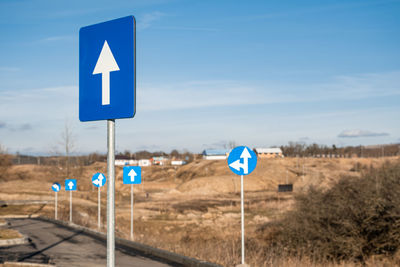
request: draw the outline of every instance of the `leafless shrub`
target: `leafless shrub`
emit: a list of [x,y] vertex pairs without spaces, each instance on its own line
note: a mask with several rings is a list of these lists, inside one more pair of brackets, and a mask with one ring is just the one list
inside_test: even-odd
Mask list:
[[0,178],[5,178],[7,174],[7,172],[11,166],[12,164],[10,155],[6,153],[6,151],[5,147],[0,144]]
[[280,247],[292,255],[303,255],[317,261],[335,261],[352,260],[364,262],[373,255],[393,256],[400,246],[400,200],[399,196],[400,190],[400,163],[387,163],[378,169],[371,168],[367,171],[363,172],[361,178],[344,177],[331,189],[324,191],[320,189],[310,188],[308,192],[298,195],[294,210],[290,212],[278,223],[260,229],[265,239],[271,247]]

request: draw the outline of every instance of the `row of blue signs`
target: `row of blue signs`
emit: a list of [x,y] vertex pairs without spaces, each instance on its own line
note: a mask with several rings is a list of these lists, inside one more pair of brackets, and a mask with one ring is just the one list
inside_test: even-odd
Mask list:
[[[257,162],[257,157],[252,150],[245,146],[239,146],[232,150],[228,158],[228,165],[232,172],[238,175],[246,175],[251,173],[255,169]],[[141,184],[141,166],[125,166],[123,169],[123,184]],[[106,176],[101,173],[97,173],[93,175],[92,180],[93,185],[97,187],[101,187],[105,185],[106,181]],[[65,191],[77,191],[77,183],[76,179],[65,179]],[[52,186],[52,190],[56,192],[60,191],[61,187],[60,183],[54,183]]]
[[[141,167],[139,166],[125,166],[123,169],[123,184],[141,184]],[[106,176],[101,173],[97,173],[92,176],[92,181],[93,185],[97,187],[101,187],[105,185],[106,181]],[[65,182],[65,190],[68,191],[76,191],[77,189],[77,180],[75,179],[66,179]],[[56,182],[51,187],[53,191],[58,192],[59,192],[61,188],[60,184]]]

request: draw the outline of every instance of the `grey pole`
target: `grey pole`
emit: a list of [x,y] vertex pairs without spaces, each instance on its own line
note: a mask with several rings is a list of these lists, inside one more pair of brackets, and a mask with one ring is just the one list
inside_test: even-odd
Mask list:
[[244,196],[243,179],[243,175],[241,175],[241,228],[242,242],[242,246],[241,250],[242,254],[242,263],[244,266],[245,262],[245,252],[244,235]]
[[98,188],[98,230],[100,230],[101,226],[101,200],[100,189],[100,185]]
[[57,220],[57,195],[58,195],[56,191],[55,193],[55,220]]
[[72,190],[70,190],[70,221],[72,224]]
[[115,267],[115,120],[107,120],[107,136],[108,154],[107,159],[108,181],[107,190],[107,267]]
[[130,237],[132,241],[133,239],[133,184],[131,184],[131,218],[130,233]]

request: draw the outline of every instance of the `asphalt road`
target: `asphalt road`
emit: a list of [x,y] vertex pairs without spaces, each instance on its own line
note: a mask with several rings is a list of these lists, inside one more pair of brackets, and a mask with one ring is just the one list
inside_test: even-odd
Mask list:
[[[4,248],[0,248],[0,259],[3,261],[16,261],[38,263],[51,263],[60,266],[106,266],[106,242],[90,237],[78,230],[74,231],[49,222],[32,219],[7,219],[11,224],[9,228],[18,230],[21,233],[30,238],[30,244]],[[162,262],[155,259],[150,259],[138,254],[141,252],[123,250],[118,248],[115,253],[116,262],[116,266],[158,267],[171,266],[178,266]]]

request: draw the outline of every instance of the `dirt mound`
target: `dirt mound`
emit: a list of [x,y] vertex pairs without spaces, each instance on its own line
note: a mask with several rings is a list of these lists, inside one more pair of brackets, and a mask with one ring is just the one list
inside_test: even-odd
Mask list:
[[[197,194],[200,195],[216,194],[225,193],[235,193],[240,192],[240,176],[232,174],[230,175],[220,176],[204,177],[196,178],[188,181],[184,183],[177,187],[180,192],[191,195]],[[271,190],[274,184],[273,182],[256,177],[246,176],[244,179],[244,191],[250,191]]]
[[[203,177],[209,176],[224,175],[228,174],[228,170],[226,166],[226,161],[216,161],[202,160],[198,160],[187,165],[183,166],[177,171],[176,176],[178,178],[181,180],[186,181],[190,180],[194,178]],[[224,166],[224,168],[220,167]]]

